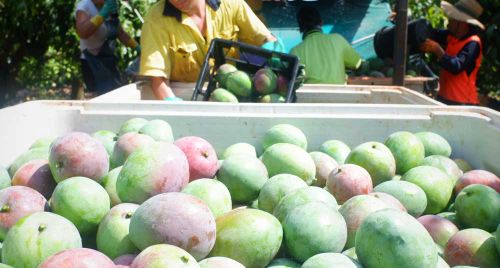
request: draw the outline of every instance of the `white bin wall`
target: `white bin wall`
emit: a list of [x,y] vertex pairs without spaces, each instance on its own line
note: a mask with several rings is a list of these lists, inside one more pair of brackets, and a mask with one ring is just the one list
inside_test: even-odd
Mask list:
[[163,119],[171,124],[176,138],[191,135],[203,137],[213,144],[219,154],[225,147],[238,142],[247,142],[255,145],[260,152],[260,139],[266,130],[276,124],[283,123],[293,124],[303,130],[309,141],[308,151],[317,151],[321,143],[329,139],[340,139],[352,147],[364,142],[373,141],[384,142],[387,136],[396,131],[405,130],[413,132],[424,131],[433,131],[445,137],[452,145],[454,157],[464,158],[476,168],[484,168],[500,175],[500,129],[498,125],[498,115],[493,119],[476,112],[457,112],[450,108],[416,108],[410,109],[402,106],[396,107],[369,107],[352,105],[340,106],[262,105],[257,108],[255,105],[206,105],[219,108],[204,111],[205,105],[165,105],[160,102],[154,102],[139,104],[86,104],[70,106],[53,104],[49,105],[39,102],[32,102],[0,110],[0,124],[2,128],[0,135],[0,165],[8,166],[20,154],[26,150],[39,137],[64,134],[73,131],[82,131],[90,133],[104,129],[116,131],[124,121],[133,117],[142,117],[148,119]]

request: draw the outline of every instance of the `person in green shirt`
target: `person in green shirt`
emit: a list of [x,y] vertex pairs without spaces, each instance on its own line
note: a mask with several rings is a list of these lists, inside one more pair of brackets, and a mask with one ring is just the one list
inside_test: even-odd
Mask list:
[[305,64],[305,70],[306,76],[305,83],[322,84],[346,84],[346,79],[345,68],[357,69],[361,63],[361,59],[359,55],[341,35],[337,34],[324,34],[321,27],[323,23],[319,12],[316,8],[309,6],[303,6],[297,14],[297,19],[300,31],[303,35],[303,42],[291,49],[291,54],[296,55],[299,59],[301,64]]

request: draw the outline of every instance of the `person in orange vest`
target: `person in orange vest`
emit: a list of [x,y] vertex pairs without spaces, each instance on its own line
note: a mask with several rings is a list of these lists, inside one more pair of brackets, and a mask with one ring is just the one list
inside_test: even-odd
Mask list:
[[482,44],[480,39],[478,33],[485,28],[483,24],[477,20],[483,11],[482,6],[475,0],[460,0],[454,5],[444,1],[441,2],[441,7],[449,19],[447,30],[437,30],[433,35],[432,39],[428,39],[422,43],[420,47],[421,51],[428,53],[432,53],[438,58],[441,69],[440,73],[439,90],[437,100],[449,105],[475,105],[479,104],[477,93],[476,82],[477,76],[482,60]]

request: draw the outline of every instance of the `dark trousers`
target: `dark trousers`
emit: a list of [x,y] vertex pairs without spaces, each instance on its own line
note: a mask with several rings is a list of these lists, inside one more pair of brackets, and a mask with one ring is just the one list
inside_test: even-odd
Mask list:
[[84,84],[87,91],[89,92],[93,92],[97,91],[97,90],[94,77],[87,60],[83,59],[81,59],[81,68],[83,79]]

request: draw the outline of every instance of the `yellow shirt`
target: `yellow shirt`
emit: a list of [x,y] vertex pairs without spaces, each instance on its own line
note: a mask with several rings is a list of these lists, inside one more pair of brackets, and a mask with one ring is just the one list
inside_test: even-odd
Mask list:
[[219,7],[215,12],[207,3],[206,8],[206,39],[192,20],[183,12],[181,22],[177,21],[175,17],[163,15],[165,0],[162,0],[151,7],[145,19],[141,36],[141,55],[140,74],[146,76],[164,77],[172,81],[191,82],[196,81],[210,44],[213,38],[221,38],[236,41],[240,41],[254,45],[262,45],[265,41],[270,32],[251,10],[244,0],[221,0]]

